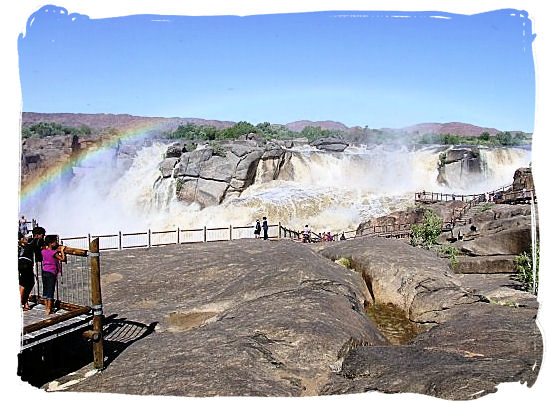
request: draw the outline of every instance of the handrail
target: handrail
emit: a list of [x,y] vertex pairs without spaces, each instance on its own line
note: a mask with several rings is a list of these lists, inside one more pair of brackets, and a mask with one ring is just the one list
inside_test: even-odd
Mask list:
[[491,191],[475,194],[466,194],[444,193],[430,192],[424,191],[415,192],[415,202],[430,202],[449,201],[458,200],[467,202],[481,196],[488,195],[494,195],[497,193],[509,191],[513,184],[508,184],[510,185],[503,186]]
[[[234,239],[236,231],[238,231],[237,239],[243,237],[243,230],[250,230],[251,239],[255,225],[237,226],[228,226],[224,227],[207,227],[192,229],[154,230],[149,229],[146,231],[125,233],[121,231],[116,234],[92,235],[72,237],[63,237],[59,240],[64,244],[73,241],[88,242],[91,237],[105,240],[101,247],[101,251],[114,250],[120,250],[134,248],[147,248],[166,245],[177,244],[183,244],[193,242],[201,242],[230,241]],[[280,223],[274,224],[269,224],[267,228],[278,230],[276,236],[271,232],[270,238],[281,238],[281,233],[283,228]],[[130,238],[130,243],[123,242],[126,237],[126,241]],[[184,235],[190,235],[191,232],[191,240]],[[226,234],[220,235],[222,231]]]

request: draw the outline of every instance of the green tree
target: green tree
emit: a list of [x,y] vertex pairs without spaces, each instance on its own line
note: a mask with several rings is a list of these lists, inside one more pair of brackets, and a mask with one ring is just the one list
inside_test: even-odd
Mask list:
[[413,224],[411,227],[411,244],[414,246],[421,246],[428,248],[434,244],[435,244],[442,231],[442,219],[431,209],[424,210],[424,219],[422,224]]
[[447,133],[448,134],[444,134],[441,136],[441,140],[442,144],[449,145],[456,145],[461,143],[462,141],[461,137],[456,135],[454,135]]
[[486,132],[481,133],[481,136],[480,134],[479,139],[485,141],[489,141],[490,139],[490,133],[485,131]]
[[259,129],[250,123],[245,121],[241,121],[236,124],[232,126],[221,131],[219,138],[222,139],[234,139],[246,134],[253,133],[258,133]]
[[514,139],[515,143],[519,144],[520,145],[526,143],[527,139],[527,135],[523,132],[519,132],[515,134]]
[[27,138],[31,137],[33,133],[28,126],[23,126],[21,130],[21,135],[23,138]]
[[504,146],[511,145],[512,145],[513,141],[512,140],[512,136],[510,132],[506,131],[507,132],[499,132],[496,137],[499,143]]
[[65,131],[63,129],[62,125],[54,122],[39,122],[30,126],[29,128],[33,135],[33,136],[42,137],[52,136],[59,135],[64,135]]

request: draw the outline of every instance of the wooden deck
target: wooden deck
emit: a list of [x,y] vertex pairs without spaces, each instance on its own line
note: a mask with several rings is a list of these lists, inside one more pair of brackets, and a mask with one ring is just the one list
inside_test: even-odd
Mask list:
[[30,303],[31,310],[26,311],[22,311],[23,328],[21,349],[23,350],[30,347],[44,342],[73,331],[79,328],[89,327],[90,322],[92,318],[89,306],[78,310],[71,308],[59,308],[53,315],[47,315],[43,304]]

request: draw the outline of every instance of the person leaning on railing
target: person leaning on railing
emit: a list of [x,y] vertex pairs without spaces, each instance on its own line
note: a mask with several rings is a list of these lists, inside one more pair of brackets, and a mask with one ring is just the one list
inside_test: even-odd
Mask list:
[[43,291],[47,315],[53,314],[54,310],[53,306],[55,286],[56,284],[57,276],[61,271],[61,261],[65,261],[64,246],[59,246],[58,241],[58,237],[55,235],[49,235],[44,238],[45,246],[42,251],[43,261],[42,269]]
[[45,233],[45,229],[37,226],[33,228],[31,238],[22,237],[19,241],[19,251],[18,266],[21,304],[24,311],[29,310],[28,300],[31,291],[35,283],[34,272],[34,262],[42,262],[42,257],[41,250]]

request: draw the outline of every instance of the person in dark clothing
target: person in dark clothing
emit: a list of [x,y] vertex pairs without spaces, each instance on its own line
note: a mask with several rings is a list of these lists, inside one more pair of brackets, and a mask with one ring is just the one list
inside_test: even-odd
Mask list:
[[41,249],[43,244],[43,239],[45,235],[45,229],[41,227],[34,227],[32,231],[32,237],[28,240],[24,237],[21,238],[19,242],[19,249],[18,266],[21,304],[24,311],[29,310],[28,299],[31,291],[35,283],[34,274],[34,263],[42,261]]
[[268,238],[268,228],[269,230],[267,219],[266,217],[263,217],[262,227],[264,235],[263,238],[265,240],[269,239]]
[[260,221],[258,218],[256,221],[254,233],[255,238],[259,238],[261,233],[261,226]]

